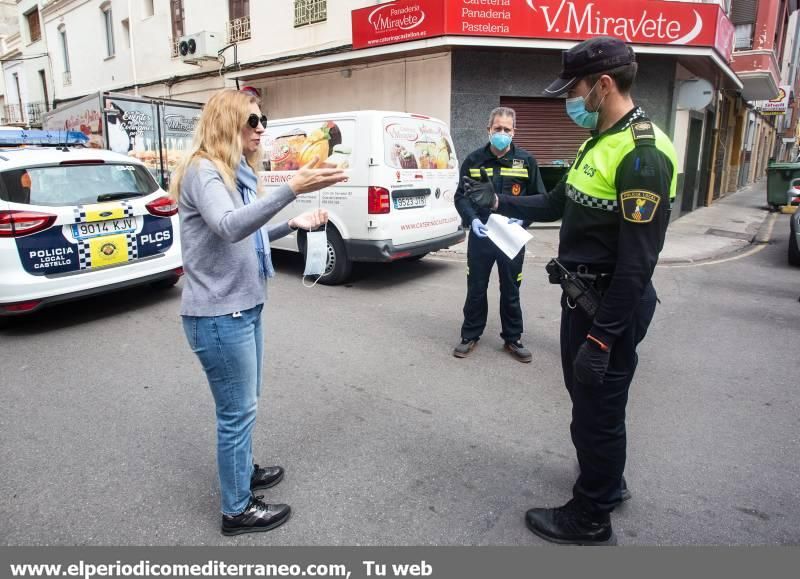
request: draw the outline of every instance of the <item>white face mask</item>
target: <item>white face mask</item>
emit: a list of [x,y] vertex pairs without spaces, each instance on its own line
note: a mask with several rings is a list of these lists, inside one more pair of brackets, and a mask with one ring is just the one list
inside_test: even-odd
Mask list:
[[[328,252],[326,231],[327,225],[323,231],[306,232],[306,260],[305,269],[303,275],[303,285],[306,287],[313,287],[326,272]],[[312,285],[307,285],[305,281],[305,276],[318,276]]]

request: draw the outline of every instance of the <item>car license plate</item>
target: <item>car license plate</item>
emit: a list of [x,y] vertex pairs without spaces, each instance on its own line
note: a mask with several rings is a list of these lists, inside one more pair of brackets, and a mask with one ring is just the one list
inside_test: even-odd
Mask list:
[[72,230],[73,236],[77,239],[84,239],[115,234],[135,231],[136,227],[136,221],[135,217],[127,217],[125,218],[78,224],[72,225]]
[[412,196],[410,197],[398,197],[394,198],[394,204],[396,209],[403,209],[423,207],[426,205],[426,196]]

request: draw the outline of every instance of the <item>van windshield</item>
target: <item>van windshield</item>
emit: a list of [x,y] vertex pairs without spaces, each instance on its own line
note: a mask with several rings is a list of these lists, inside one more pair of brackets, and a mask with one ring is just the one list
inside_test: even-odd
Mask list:
[[408,169],[415,170],[419,169],[432,170],[458,169],[458,162],[448,128],[440,122],[429,118],[407,117],[386,117],[384,121],[384,144],[385,160],[388,166],[398,169]]
[[158,191],[158,186],[148,171],[142,166],[135,164],[91,163],[32,167],[9,170],[1,173],[3,199],[10,202],[46,206],[68,206],[139,197]]

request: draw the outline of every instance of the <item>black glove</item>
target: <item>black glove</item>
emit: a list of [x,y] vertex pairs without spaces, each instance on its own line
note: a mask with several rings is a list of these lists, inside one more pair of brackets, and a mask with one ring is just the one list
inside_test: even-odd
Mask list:
[[579,347],[574,363],[574,374],[576,381],[582,384],[592,386],[598,386],[602,385],[609,363],[610,357],[610,349],[603,350],[599,345],[587,340]]
[[483,167],[479,170],[481,175],[480,182],[467,177],[464,178],[464,190],[466,195],[477,208],[486,208],[490,209],[494,208],[496,197],[495,191],[492,183]]

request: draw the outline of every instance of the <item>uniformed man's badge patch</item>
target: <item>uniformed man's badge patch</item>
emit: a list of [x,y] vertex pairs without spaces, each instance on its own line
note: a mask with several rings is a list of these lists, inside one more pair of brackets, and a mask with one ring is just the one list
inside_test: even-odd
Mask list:
[[635,223],[647,223],[651,222],[659,205],[661,198],[653,192],[641,190],[629,190],[620,194],[623,216],[627,221]]
[[652,123],[648,121],[641,121],[633,124],[631,127],[633,138],[637,140],[642,139],[655,139],[656,137]]
[[512,187],[512,194],[516,196],[520,195],[521,191],[521,185],[519,184],[513,184]]
[[524,168],[524,160],[522,159],[513,159],[512,166],[512,168]]

